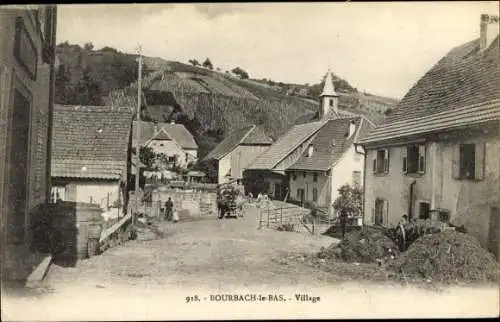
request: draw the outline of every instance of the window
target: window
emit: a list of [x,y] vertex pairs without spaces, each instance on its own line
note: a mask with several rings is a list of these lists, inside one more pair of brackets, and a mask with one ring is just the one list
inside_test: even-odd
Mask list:
[[352,176],[353,176],[352,181],[354,186],[360,186],[361,184],[361,172],[359,171],[353,171]]
[[160,143],[160,146],[163,147],[165,145],[162,143]]
[[175,162],[176,160],[175,156],[169,156],[168,158],[168,162]]
[[387,149],[379,149],[381,150],[377,150],[373,159],[373,172],[377,174],[385,174],[389,172],[389,150]]
[[334,102],[333,98],[330,98],[329,103],[330,107],[333,107],[334,106]]
[[297,178],[297,177],[296,173],[292,173],[292,180],[294,180],[294,182]]
[[403,172],[412,174],[413,173],[421,173],[421,174],[425,172],[426,154],[426,150],[425,145],[412,145],[407,147],[404,151],[403,162]]
[[313,188],[313,202],[317,202],[318,198],[317,188]]
[[424,219],[422,220],[430,219],[430,204],[427,202],[419,202],[419,219]]
[[373,221],[375,225],[382,225],[388,222],[388,201],[381,198],[376,198],[375,201],[375,206],[373,210]]
[[51,189],[51,197],[50,201],[51,203],[55,203],[59,201],[65,201],[66,199],[66,188],[63,186],[53,186]]
[[189,159],[189,154],[187,153],[185,153],[185,158],[187,162]]
[[306,178],[306,172],[303,172],[303,178]]
[[313,156],[314,152],[314,147],[311,143],[308,148],[307,156],[309,157],[309,158]]
[[318,181],[318,176],[315,172],[313,175],[313,181],[316,182]]
[[472,144],[461,144],[457,145],[453,148],[452,163],[452,176],[456,179],[479,180],[484,180],[485,144],[486,143],[478,143]]

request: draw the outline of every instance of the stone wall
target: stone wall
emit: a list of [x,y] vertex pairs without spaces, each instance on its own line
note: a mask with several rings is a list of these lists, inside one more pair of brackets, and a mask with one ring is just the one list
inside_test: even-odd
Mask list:
[[158,205],[162,208],[164,208],[165,203],[170,196],[174,204],[174,209],[179,210],[188,210],[191,216],[204,216],[217,213],[217,197],[215,191],[197,190],[188,190],[165,188],[158,188],[152,192],[152,205]]

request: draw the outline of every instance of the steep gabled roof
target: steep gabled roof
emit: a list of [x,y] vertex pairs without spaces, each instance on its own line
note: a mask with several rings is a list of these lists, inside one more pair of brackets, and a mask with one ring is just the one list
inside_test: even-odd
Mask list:
[[388,117],[385,123],[390,123],[418,118],[442,112],[493,100],[500,98],[500,64],[499,41],[498,36],[484,53],[479,51],[479,39],[464,44],[453,49],[426,73],[408,92]]
[[[325,171],[330,169],[344,154],[348,150],[361,134],[374,127],[365,117],[361,116],[335,119],[329,120],[317,133],[311,143],[314,148],[312,156],[307,156],[308,150],[306,149],[299,159],[291,166],[286,170],[304,170]],[[355,132],[349,137],[345,136],[349,133],[349,128],[351,121],[356,125]]]
[[257,157],[253,163],[247,168],[251,170],[271,170],[281,161],[291,153],[295,149],[306,140],[316,133],[326,122],[313,122],[294,126],[282,136],[263,153]]
[[55,105],[53,118],[52,159],[51,176],[56,177],[67,177],[113,179],[124,178],[126,175],[133,113],[131,108],[103,106],[83,106]]
[[[177,142],[182,148],[187,149],[199,149],[191,133],[187,130],[183,124],[159,123],[140,121],[140,141],[141,145],[142,145],[154,139],[162,140],[166,140],[171,139]],[[134,121],[133,132],[133,144],[135,147],[136,133],[137,129],[136,128],[137,121]],[[165,134],[161,134],[162,132],[162,128]],[[158,138],[156,136],[158,135],[162,135]]]
[[267,136],[261,128],[255,125],[250,125],[234,131],[228,134],[225,139],[218,144],[204,159],[207,160],[212,159],[219,160],[232,151],[239,145],[271,145],[273,141],[270,137]]

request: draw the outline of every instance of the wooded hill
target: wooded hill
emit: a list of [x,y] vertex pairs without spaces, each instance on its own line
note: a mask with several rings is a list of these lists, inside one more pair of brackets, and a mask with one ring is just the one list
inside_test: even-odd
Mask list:
[[[143,120],[166,122],[174,121],[184,124],[194,136],[200,148],[201,158],[219,143],[228,132],[251,124],[259,124],[274,140],[291,127],[298,119],[307,115],[313,116],[318,110],[317,91],[321,89],[322,83],[311,86],[279,83],[267,80],[257,80],[242,78],[229,72],[223,72],[207,68],[150,57],[144,57],[143,66],[143,94],[141,110]],[[83,47],[62,43],[57,46],[56,51],[60,65],[56,73],[56,103],[64,104],[99,105],[124,105],[135,107],[137,103],[137,56],[123,53],[109,47],[95,50],[90,43]],[[385,110],[393,106],[395,101],[360,93],[345,80],[334,76],[334,82],[340,94],[340,108],[366,115],[376,122],[383,120]],[[381,105],[377,103],[378,112],[370,105],[375,99],[383,101]]]

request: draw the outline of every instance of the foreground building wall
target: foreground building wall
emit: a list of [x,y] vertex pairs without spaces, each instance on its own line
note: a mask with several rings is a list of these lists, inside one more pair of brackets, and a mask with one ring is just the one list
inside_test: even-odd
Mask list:
[[37,213],[41,212],[48,199],[50,191],[50,134],[53,104],[56,13],[56,6],[44,6],[31,10],[14,9],[7,7],[0,8],[0,205],[2,236],[2,253],[10,258],[6,251],[12,250],[11,246],[30,246],[33,238],[30,227]]

